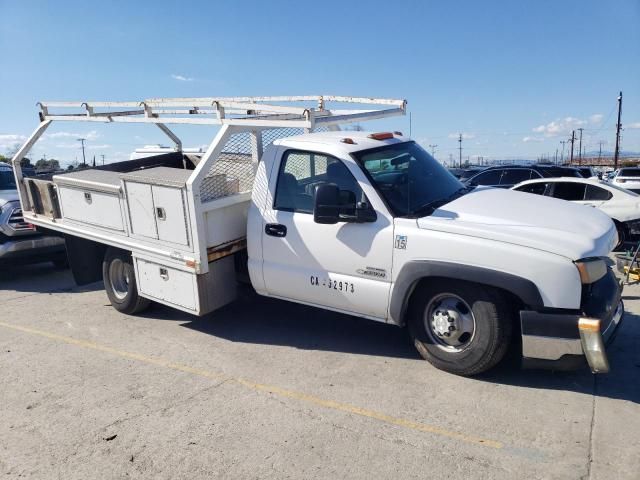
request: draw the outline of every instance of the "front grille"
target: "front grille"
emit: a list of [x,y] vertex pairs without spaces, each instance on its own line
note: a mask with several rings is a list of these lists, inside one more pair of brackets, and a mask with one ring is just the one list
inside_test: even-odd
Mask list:
[[23,231],[34,231],[35,229],[34,225],[24,221],[21,208],[18,207],[13,209],[13,210],[9,217],[8,222],[9,227],[18,232]]

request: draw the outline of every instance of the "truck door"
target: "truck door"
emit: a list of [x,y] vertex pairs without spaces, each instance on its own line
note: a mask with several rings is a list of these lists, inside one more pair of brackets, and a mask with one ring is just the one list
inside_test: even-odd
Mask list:
[[[263,216],[263,275],[267,292],[273,296],[386,320],[391,274],[393,223],[382,205],[371,204],[358,181],[363,182],[371,197],[375,195],[362,171],[354,164],[352,172],[342,160],[323,154],[282,148],[281,160],[273,165],[269,185],[270,192]],[[357,201],[366,202],[376,210],[377,220],[367,223],[339,223],[331,225],[314,223],[313,211],[315,187],[323,183],[334,183],[341,189],[353,192]],[[380,202],[376,195],[374,201]]]

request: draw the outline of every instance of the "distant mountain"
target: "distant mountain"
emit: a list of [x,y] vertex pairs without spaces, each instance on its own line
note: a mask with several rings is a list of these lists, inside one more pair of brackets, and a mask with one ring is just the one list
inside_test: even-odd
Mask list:
[[[640,152],[636,151],[622,150],[620,152],[620,156],[628,156],[635,157],[640,156]],[[588,157],[592,157],[597,156],[601,153],[597,150],[589,151],[583,152],[583,156]],[[610,157],[614,156],[614,151],[602,150],[602,157]],[[574,151],[574,157],[576,154]]]

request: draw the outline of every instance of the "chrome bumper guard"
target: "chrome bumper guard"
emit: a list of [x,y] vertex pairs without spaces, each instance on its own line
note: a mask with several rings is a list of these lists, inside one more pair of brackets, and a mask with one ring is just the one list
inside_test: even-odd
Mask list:
[[606,330],[601,332],[599,319],[586,318],[580,318],[578,322],[582,350],[593,373],[607,373],[609,370],[609,364],[605,348],[605,345],[611,341],[622,319],[624,312],[623,302],[619,301],[613,317]]
[[606,302],[601,303],[602,308],[595,316],[573,314],[555,311],[548,312],[520,311],[522,331],[522,349],[523,363],[524,367],[558,369],[564,370],[578,368],[587,363],[593,373],[606,373],[610,369],[605,347],[611,343],[622,322],[624,315],[624,306],[621,299],[622,285],[617,281],[611,279],[605,292]]

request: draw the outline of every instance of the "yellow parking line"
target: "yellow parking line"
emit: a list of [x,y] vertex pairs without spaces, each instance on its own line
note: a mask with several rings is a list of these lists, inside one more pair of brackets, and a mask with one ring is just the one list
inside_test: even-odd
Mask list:
[[229,377],[222,374],[175,363],[159,358],[150,357],[140,354],[120,350],[92,342],[64,336],[28,327],[0,322],[0,326],[22,332],[36,335],[68,344],[99,351],[120,357],[216,380],[231,381],[255,391],[266,392],[281,397],[293,399],[303,402],[372,419],[413,430],[439,435],[468,443],[476,444],[496,449],[503,449],[503,444],[497,441],[448,430],[439,427],[392,416],[379,412],[362,408],[348,404],[320,398],[309,394],[288,390],[275,386],[256,383],[245,379]]

